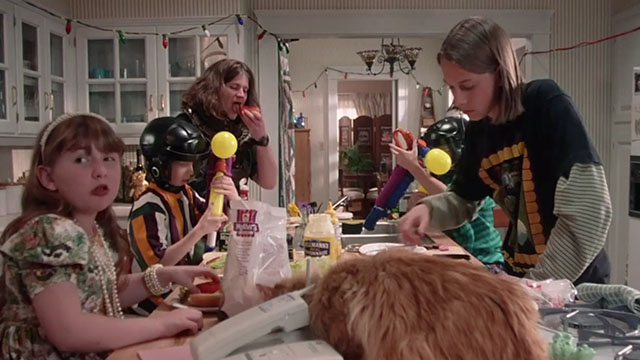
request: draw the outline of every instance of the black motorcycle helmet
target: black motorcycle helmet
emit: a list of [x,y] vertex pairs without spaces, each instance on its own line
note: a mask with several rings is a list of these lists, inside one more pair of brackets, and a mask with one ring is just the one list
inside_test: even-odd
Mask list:
[[446,117],[431,125],[421,138],[426,141],[428,148],[439,148],[450,154],[453,166],[458,162],[462,154],[465,132],[466,124],[467,120],[461,117]]
[[160,117],[149,122],[144,129],[140,137],[140,145],[145,161],[145,169],[147,173],[147,180],[156,184],[165,189],[174,190],[170,183],[170,168],[172,161],[189,161],[194,162],[194,173],[198,173],[198,166],[201,160],[205,159],[209,153],[209,143],[195,126],[188,122],[171,117]]

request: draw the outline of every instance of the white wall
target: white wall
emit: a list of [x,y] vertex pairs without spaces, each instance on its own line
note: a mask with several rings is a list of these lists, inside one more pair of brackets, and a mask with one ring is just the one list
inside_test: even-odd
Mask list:
[[347,93],[351,94],[358,93],[390,93],[393,89],[391,81],[383,77],[378,80],[351,80],[339,81],[337,88],[339,94]]
[[[376,49],[380,47],[380,38],[368,38],[366,39],[304,39],[291,43],[289,61],[293,90],[301,90],[314,82],[316,78],[327,67],[335,67],[354,66],[365,73],[366,67],[355,51],[370,49]],[[312,157],[311,168],[311,200],[324,201],[327,196],[327,186],[324,175],[328,171],[337,171],[337,169],[328,169],[322,156],[328,149],[325,143],[324,124],[326,103],[324,99],[327,91],[327,77],[323,74],[317,82],[318,88],[312,87],[305,92],[306,98],[303,98],[301,93],[295,93],[293,97],[295,113],[303,112],[308,118],[307,127],[311,129],[311,153],[316,155]],[[442,85],[442,76],[435,60],[435,56],[442,41],[437,37],[427,38],[401,38],[401,42],[408,46],[418,46],[424,48],[416,64],[415,76],[420,82],[436,89]],[[411,125],[411,130],[417,133],[419,126],[418,120],[420,104],[420,92],[416,88],[416,83],[410,78],[409,85],[410,96],[408,100],[408,120]],[[434,99],[437,116],[442,116],[446,110],[446,97],[436,95]],[[376,79],[388,79],[388,76],[379,75]],[[373,65],[375,71],[379,65]],[[336,194],[328,194],[330,198]]]
[[[614,182],[610,184],[614,209],[614,219],[609,243],[609,247],[617,247],[617,256],[612,262],[620,277],[626,272],[627,284],[640,290],[640,219],[628,217],[629,191],[629,154],[640,155],[640,142],[630,143],[631,123],[631,108],[633,85],[633,66],[640,66],[640,33],[636,32],[616,39],[613,44],[611,91],[612,97],[612,111],[611,122],[613,127],[612,136],[612,143],[613,147],[611,177]],[[613,18],[613,32],[620,32],[640,25],[640,4],[621,12]],[[623,268],[628,264],[628,269]]]

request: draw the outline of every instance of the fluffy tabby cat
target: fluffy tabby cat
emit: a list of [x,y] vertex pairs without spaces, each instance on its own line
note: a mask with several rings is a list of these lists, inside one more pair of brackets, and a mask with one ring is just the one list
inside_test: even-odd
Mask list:
[[[469,359],[540,360],[547,359],[546,343],[539,337],[536,325],[538,314],[534,303],[520,285],[495,275],[478,266],[461,261],[417,254],[405,250],[383,251],[377,255],[338,262],[325,276],[316,280],[316,287],[308,296],[312,328],[315,334],[329,343],[347,359],[384,360],[406,359],[463,360]],[[304,281],[298,278],[288,280],[271,289],[270,297],[303,287]]]

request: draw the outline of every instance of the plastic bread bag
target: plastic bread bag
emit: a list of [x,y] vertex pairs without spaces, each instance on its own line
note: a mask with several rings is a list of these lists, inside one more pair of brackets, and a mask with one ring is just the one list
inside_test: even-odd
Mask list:
[[537,281],[523,278],[519,280],[521,285],[523,286],[536,302],[539,308],[560,308],[575,301],[577,291],[574,285],[568,279],[553,280],[555,279],[549,279],[541,281]]
[[230,221],[233,223],[231,233],[222,285],[223,292],[225,297],[222,309],[228,316],[232,316],[265,301],[258,287],[271,287],[285,279],[291,277],[286,238],[286,212],[284,208],[273,207],[265,203],[254,201],[235,200],[230,202]]

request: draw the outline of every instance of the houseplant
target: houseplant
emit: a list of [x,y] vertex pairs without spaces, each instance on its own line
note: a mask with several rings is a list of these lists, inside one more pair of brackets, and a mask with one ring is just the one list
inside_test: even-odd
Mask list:
[[351,147],[346,150],[340,151],[340,164],[343,165],[347,173],[355,173],[370,172],[375,170],[374,164],[370,157],[360,152],[358,142]]

